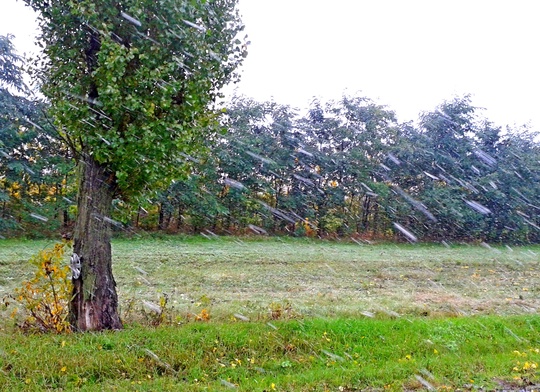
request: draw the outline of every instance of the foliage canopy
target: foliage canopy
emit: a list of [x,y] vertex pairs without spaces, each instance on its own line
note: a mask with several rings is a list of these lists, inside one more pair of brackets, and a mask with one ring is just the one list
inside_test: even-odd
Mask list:
[[210,107],[224,84],[236,78],[234,71],[245,55],[245,43],[237,38],[243,27],[236,10],[234,0],[203,1],[150,0],[102,1],[25,0],[34,10],[39,11],[42,33],[39,42],[44,46],[44,54],[39,62],[36,74],[42,84],[42,91],[52,104],[52,112],[60,133],[79,159],[87,154],[114,173],[120,193],[128,196],[136,194],[146,187],[151,187],[163,179],[164,174],[176,171],[183,163],[177,152],[187,153],[201,145],[213,122]]

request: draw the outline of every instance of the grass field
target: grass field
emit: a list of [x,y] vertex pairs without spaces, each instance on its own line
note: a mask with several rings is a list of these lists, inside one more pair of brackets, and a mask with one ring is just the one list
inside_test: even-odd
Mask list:
[[[300,239],[269,239],[180,237],[118,239],[113,242],[114,268],[126,330],[113,333],[48,336],[28,336],[16,331],[6,320],[0,334],[0,387],[4,390],[153,390],[332,391],[433,389],[442,390],[523,390],[539,383],[540,343],[540,247],[513,247],[413,245],[369,245]],[[40,241],[5,240],[0,243],[0,296],[5,296],[33,273],[26,259],[51,243]],[[167,324],[156,328],[146,326],[153,318],[142,301],[156,303],[167,296]],[[209,322],[193,321],[204,310],[209,316]]]

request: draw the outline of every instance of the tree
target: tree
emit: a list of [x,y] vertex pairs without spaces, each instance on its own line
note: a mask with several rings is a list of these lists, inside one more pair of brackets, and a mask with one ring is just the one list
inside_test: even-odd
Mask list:
[[[293,108],[273,102],[258,102],[237,96],[227,114],[227,126],[229,131],[226,137],[218,147],[219,166],[224,178],[238,181],[251,191],[251,200],[247,199],[245,193],[237,188],[225,193],[230,203],[226,203],[230,211],[237,211],[241,208],[251,216],[245,216],[244,223],[262,225],[265,229],[275,232],[287,230],[306,217],[306,198],[314,189],[314,183],[307,177],[312,168],[308,156],[313,155],[304,149],[303,136],[296,127],[297,116]],[[258,212],[261,218],[256,222],[253,215]],[[232,208],[235,204],[237,208]]]
[[0,34],[0,89],[5,90],[8,88],[12,88],[19,92],[23,92],[27,90],[23,80],[22,72],[20,66],[22,59],[16,52],[12,42],[13,37],[12,35],[2,36]]
[[13,94],[10,90],[14,90],[19,93],[25,90],[22,73],[19,66],[22,60],[16,53],[13,45],[11,41],[13,37],[9,36],[0,36],[0,201],[2,204],[2,209],[0,215],[0,232],[10,227],[14,223],[8,219],[7,204],[10,199],[9,195],[7,191],[13,182],[12,175],[15,162],[13,155],[14,149],[21,145],[17,128],[14,124],[14,120],[19,115],[23,114],[29,107],[28,102],[22,97]]
[[26,4],[40,13],[41,34],[39,40],[45,50],[35,74],[42,83],[42,92],[51,102],[51,113],[62,138],[72,151],[78,163],[79,179],[77,204],[78,210],[74,233],[73,277],[74,289],[70,307],[72,326],[78,330],[120,329],[122,325],[117,309],[118,300],[111,265],[111,208],[113,199],[120,197],[129,198],[164,184],[168,173],[174,173],[185,167],[178,153],[187,153],[200,147],[214,120],[210,105],[218,95],[221,87],[235,78],[235,71],[245,54],[245,44],[236,36],[243,29],[233,0],[179,2],[175,0],[78,0],[25,0]]
[[[43,114],[46,104],[30,97],[30,89],[24,84],[23,70],[24,60],[17,55],[11,42],[12,36],[0,36],[0,234],[26,230],[26,235],[34,235],[33,228],[43,230],[45,223],[48,228],[58,228],[48,219],[60,216],[59,210],[65,202],[59,195],[64,196],[66,173],[71,169],[64,156],[65,151],[53,137],[53,129],[43,119]],[[34,124],[42,123],[42,127]],[[62,213],[62,220],[66,221]]]

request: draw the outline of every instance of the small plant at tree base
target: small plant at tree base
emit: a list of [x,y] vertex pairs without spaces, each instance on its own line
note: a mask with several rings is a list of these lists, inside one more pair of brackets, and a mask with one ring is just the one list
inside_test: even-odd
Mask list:
[[294,311],[290,302],[284,301],[283,303],[279,302],[273,302],[269,305],[270,319],[274,320],[285,319],[289,319],[293,318],[298,315]]
[[172,308],[168,306],[168,295],[164,293],[159,297],[159,304],[147,301],[143,301],[144,309],[143,307],[143,312],[146,317],[147,321],[153,326],[158,326],[164,324],[170,324],[172,321]]
[[13,318],[17,317],[21,308],[25,320],[18,324],[25,330],[60,333],[72,331],[68,318],[70,292],[72,291],[69,265],[63,265],[63,258],[68,242],[56,243],[52,248],[43,250],[29,260],[37,269],[33,278],[22,283],[21,287],[15,289],[14,294],[4,298],[4,303],[7,307],[13,302],[16,307],[11,314]]

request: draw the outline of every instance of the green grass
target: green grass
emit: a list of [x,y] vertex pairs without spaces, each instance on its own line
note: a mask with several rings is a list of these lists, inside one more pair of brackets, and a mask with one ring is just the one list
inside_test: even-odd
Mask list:
[[[277,239],[168,237],[114,240],[113,247],[114,268],[126,329],[119,332],[40,336],[22,335],[6,320],[0,334],[0,390],[147,390],[218,391],[235,389],[245,391],[335,391],[428,389],[427,385],[439,390],[511,389],[539,383],[540,345],[540,282],[538,246],[513,248],[470,246],[404,245],[384,244],[372,246],[302,239]],[[41,241],[4,240],[0,244],[0,296],[6,295],[32,274],[27,258],[52,243]],[[165,293],[168,297],[168,325],[156,328],[144,327],[152,317],[144,309],[142,300],[157,303]],[[210,322],[193,321],[204,308],[210,312]],[[7,320],[9,309],[2,311]]]
[[270,391],[274,388],[278,391],[316,391],[397,390],[422,388],[422,381],[439,390],[461,388],[470,389],[525,385],[539,381],[538,370],[523,370],[525,361],[538,364],[540,360],[540,316],[515,316],[504,318],[486,316],[481,317],[448,319],[318,319],[275,321],[270,325],[263,323],[226,322],[191,323],[178,327],[161,327],[154,329],[131,326],[120,332],[78,334],[55,336],[30,336],[3,332],[0,347],[0,384],[5,391],[30,390],[121,390],[220,391],[235,388],[242,391]]

